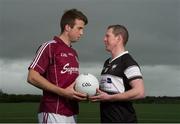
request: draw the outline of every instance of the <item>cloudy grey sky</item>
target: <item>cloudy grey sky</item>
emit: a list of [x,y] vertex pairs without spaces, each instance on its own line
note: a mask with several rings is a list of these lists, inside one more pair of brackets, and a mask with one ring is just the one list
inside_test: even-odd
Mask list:
[[85,29],[85,34],[79,43],[72,44],[79,54],[80,62],[80,73],[91,73],[99,77],[104,60],[111,55],[104,50],[103,38],[107,26],[111,24],[120,24],[125,25],[128,29],[130,34],[130,38],[126,48],[134,57],[141,66],[144,78],[146,93],[147,95],[164,96],[180,96],[180,59],[179,55],[180,51],[180,0],[31,0],[27,1],[23,0],[0,0],[0,88],[5,92],[9,93],[24,94],[28,93],[32,94],[36,93],[38,94],[42,92],[34,87],[26,83],[27,69],[39,45],[45,41],[51,40],[54,35],[58,35],[60,31],[59,22],[61,16],[66,9],[76,8],[82,11],[87,15],[89,22]]

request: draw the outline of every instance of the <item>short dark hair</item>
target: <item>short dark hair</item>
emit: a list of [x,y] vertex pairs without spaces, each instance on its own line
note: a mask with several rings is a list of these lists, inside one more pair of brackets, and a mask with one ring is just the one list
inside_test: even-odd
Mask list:
[[126,45],[127,41],[128,41],[129,35],[128,31],[125,26],[117,24],[116,25],[112,25],[108,26],[108,29],[112,29],[111,28],[113,29],[113,34],[116,36],[121,35],[123,38],[124,45]]
[[76,9],[72,9],[65,11],[65,12],[62,16],[60,23],[61,28],[61,32],[63,32],[66,24],[70,25],[70,27],[73,27],[74,25],[75,19],[78,19],[84,21],[85,25],[88,23],[88,20],[86,16],[80,11]]

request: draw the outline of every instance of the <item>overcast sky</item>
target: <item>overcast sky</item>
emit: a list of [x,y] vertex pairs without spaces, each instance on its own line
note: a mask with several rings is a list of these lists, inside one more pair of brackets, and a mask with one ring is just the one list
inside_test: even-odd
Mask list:
[[79,9],[87,15],[89,22],[85,29],[85,34],[81,40],[72,46],[78,51],[80,62],[80,73],[91,73],[99,77],[104,62],[110,55],[104,48],[103,39],[107,26],[113,24],[121,24],[126,26],[129,31],[130,37],[127,46],[127,50],[130,52],[141,67],[144,78],[146,93],[146,95],[165,96],[180,96],[180,15],[180,0],[27,0],[0,0],[0,89],[7,93],[24,94],[39,94],[42,92],[26,82],[27,73],[27,69],[33,58],[36,50],[40,44],[51,39],[60,32],[59,23],[60,18],[64,12],[64,10],[75,8]]

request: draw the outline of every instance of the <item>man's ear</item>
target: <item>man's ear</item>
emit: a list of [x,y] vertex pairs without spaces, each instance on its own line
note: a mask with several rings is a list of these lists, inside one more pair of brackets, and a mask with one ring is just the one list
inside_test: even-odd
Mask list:
[[124,40],[123,42],[123,38],[122,35],[118,35],[117,38],[120,43],[123,44]]
[[71,28],[67,23],[65,26],[65,31],[69,32]]
[[117,37],[119,41],[123,41],[122,35],[118,35]]

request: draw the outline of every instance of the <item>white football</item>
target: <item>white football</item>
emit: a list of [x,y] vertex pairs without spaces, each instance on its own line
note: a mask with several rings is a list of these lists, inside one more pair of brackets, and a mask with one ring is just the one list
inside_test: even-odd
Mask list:
[[93,75],[88,73],[89,74],[81,74],[76,78],[75,82],[76,82],[75,86],[75,90],[82,93],[86,93],[90,96],[96,95],[96,89],[99,88],[99,82],[97,78]]

